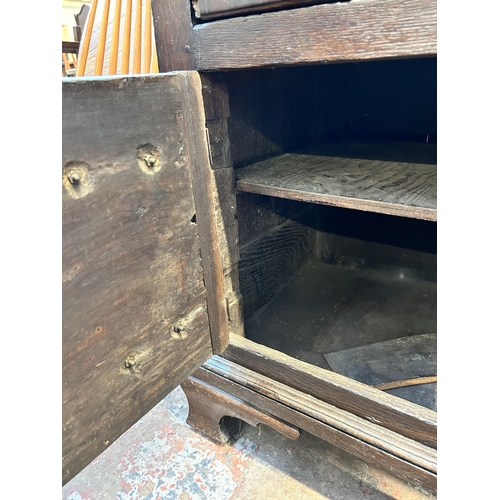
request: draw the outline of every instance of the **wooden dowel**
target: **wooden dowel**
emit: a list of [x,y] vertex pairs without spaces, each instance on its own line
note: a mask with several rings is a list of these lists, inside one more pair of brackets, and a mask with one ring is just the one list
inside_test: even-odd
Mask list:
[[82,76],[85,74],[85,70],[89,51],[90,43],[91,36],[94,24],[95,16],[97,8],[98,0],[92,0],[90,11],[84,28],[85,33],[84,40],[80,47],[80,50],[78,58],[78,64],[76,74],[76,76]]
[[121,0],[116,0],[115,7],[113,22],[112,40],[111,47],[109,67],[109,75],[117,75],[117,69],[119,46],[120,23],[121,15]]
[[132,8],[132,0],[127,0],[125,17],[123,37],[121,72],[123,74],[129,74],[130,47],[131,30]]
[[145,18],[144,41],[144,52],[142,72],[144,74],[151,72],[152,36],[152,21],[151,0],[146,0],[145,9]]
[[99,37],[95,68],[94,75],[98,76],[102,75],[106,44],[106,40],[108,23],[110,6],[110,0],[105,0],[101,21]]
[[141,71],[141,56],[142,48],[141,44],[142,32],[142,0],[137,0],[136,5],[134,33],[134,44],[133,63],[133,67],[132,74],[139,74]]
[[437,382],[437,376],[431,376],[427,377],[421,377],[390,382],[384,383],[374,386],[376,389],[385,390],[411,386]]

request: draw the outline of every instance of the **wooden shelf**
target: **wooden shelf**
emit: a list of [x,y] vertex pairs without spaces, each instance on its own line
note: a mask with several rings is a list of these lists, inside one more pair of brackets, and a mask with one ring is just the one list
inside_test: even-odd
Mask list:
[[436,145],[421,143],[365,143],[344,145],[321,145],[294,153],[288,153],[236,170],[237,189],[242,191],[308,202],[433,221],[437,221],[437,190]]

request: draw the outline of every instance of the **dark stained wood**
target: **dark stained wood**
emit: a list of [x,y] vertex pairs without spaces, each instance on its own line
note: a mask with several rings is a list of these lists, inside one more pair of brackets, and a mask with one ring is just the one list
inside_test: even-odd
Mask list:
[[78,54],[80,43],[79,41],[71,42],[73,41],[62,41],[62,53],[71,53]]
[[239,15],[256,12],[263,12],[280,9],[313,4],[322,2],[319,0],[229,0],[193,0],[193,6],[196,17],[205,20],[210,20],[219,18]]
[[319,229],[324,235],[319,260],[344,266],[353,266],[360,269],[370,268],[395,276],[437,282],[437,224],[427,221],[340,208],[317,205]]
[[217,225],[220,258],[222,263],[227,311],[230,331],[241,336],[244,331],[242,298],[239,290],[238,269],[239,253],[238,226],[236,208],[236,195],[234,171],[231,165],[231,155],[227,123],[227,119],[230,115],[228,91],[226,85],[218,75],[214,74],[201,75],[203,101],[205,110],[207,132],[210,149],[210,159],[214,177],[216,202],[215,216]]
[[202,82],[202,90],[206,119],[208,121],[212,121],[227,118],[230,116],[229,98],[229,92],[226,84],[223,79],[222,75],[218,74],[206,74],[199,74]]
[[[333,64],[306,66],[284,67],[211,73],[225,79],[230,97],[231,115],[228,120],[233,165],[236,169],[278,155],[299,150],[318,143],[337,143],[362,142],[370,140],[418,142],[435,141],[436,127],[437,64],[435,58],[414,58],[382,61],[367,61],[357,64]],[[400,156],[406,154],[401,146],[397,151],[400,161],[409,161]]]
[[437,173],[435,161],[436,151],[435,144],[377,144],[323,145],[272,158],[237,170],[237,189],[242,191],[322,204],[434,221],[437,221]]
[[299,429],[268,414],[257,407],[251,405],[232,395],[213,387],[206,383],[194,377],[190,377],[180,384],[189,402],[189,414],[186,422],[197,431],[200,432],[219,444],[224,444],[236,437],[225,425],[220,425],[223,417],[229,417],[239,419],[255,427],[264,424],[274,429],[290,439],[297,439],[300,434]]
[[305,147],[317,140],[323,119],[321,111],[324,107],[325,100],[322,94],[321,75],[323,67],[298,67],[292,68],[263,69],[248,71],[234,71],[220,74],[227,83],[230,99],[231,115],[228,119],[228,126],[231,143],[231,155],[234,168],[236,169],[267,158]]
[[203,266],[204,280],[207,292],[207,297],[213,353],[221,353],[229,343],[229,330],[226,297],[224,283],[224,274],[221,250],[221,233],[217,215],[220,209],[216,181],[214,173],[210,166],[209,153],[205,132],[205,117],[203,105],[201,82],[199,74],[193,71],[179,73],[180,92],[183,103],[183,114],[178,117],[186,129],[186,152],[192,173],[192,183],[196,208],[196,223],[198,227],[199,241]]
[[383,428],[325,403],[313,397],[230,362],[214,357],[192,375],[273,415],[331,443],[378,467],[382,467],[403,479],[431,491],[436,491],[436,454],[435,450],[391,432]]
[[192,70],[196,69],[194,54],[193,34],[191,16],[191,4],[190,0],[151,0],[152,12],[153,16],[158,60],[159,72],[165,72],[183,70]]
[[314,366],[253,342],[247,339],[231,335],[230,343],[223,357],[246,368],[261,374],[344,410],[433,448],[437,447],[437,415],[434,411],[421,407],[338,374]]
[[[303,272],[275,295],[264,310],[246,320],[245,331],[248,339],[317,366],[330,369],[325,359],[326,354],[402,337],[437,331],[437,290],[436,283],[390,275],[368,269],[359,269],[347,261],[345,266],[317,263]],[[246,309],[247,298],[242,278],[242,292]],[[354,378],[354,372],[343,374]],[[371,385],[371,381],[359,380]]]
[[230,168],[220,168],[213,171],[216,184],[216,193],[218,201],[216,209],[216,218],[219,237],[219,250],[224,276],[224,282],[229,328],[232,333],[242,335],[244,330],[242,298],[240,292],[238,266],[239,258],[238,224],[236,209],[236,194],[234,176],[234,170]]
[[[268,303],[292,280],[313,262],[315,255],[315,241],[316,233],[311,227],[298,221],[291,220],[240,250],[239,275],[241,293],[243,297],[244,313],[245,318],[249,318],[259,309]],[[307,218],[308,213],[302,217]]]
[[313,205],[274,197],[258,195],[250,193],[241,192],[237,195],[238,221],[238,233],[240,246],[243,247],[256,240],[290,220],[296,220],[305,212],[311,209]]
[[385,0],[383,6],[376,0],[327,4],[215,21],[195,26],[194,33],[197,69],[201,71],[315,63],[355,61],[401,57],[428,56],[437,54],[437,12],[435,0]]
[[186,128],[186,122],[200,119],[196,106],[186,106],[183,96],[197,90],[185,82],[194,76],[178,74],[157,76],[118,77],[95,79],[71,79],[63,82],[63,167],[62,178],[63,282],[62,286],[63,308],[63,418],[63,481],[67,482],[157,403],[212,354],[206,292],[198,239],[201,225],[192,223],[191,218],[197,209],[192,186],[191,162],[197,163],[193,149],[193,130]]
[[411,336],[406,336],[369,344],[325,354],[324,357],[333,371],[349,377],[382,390],[405,388],[405,399],[437,411],[437,386],[432,379],[413,384],[407,383],[393,386],[385,386],[386,383],[401,380],[417,380],[437,375],[437,334],[420,334]]
[[228,90],[226,85],[218,75],[214,74],[204,74],[201,75],[203,97],[210,150],[212,168],[216,169],[232,167],[230,145],[227,119],[230,115],[229,100]]

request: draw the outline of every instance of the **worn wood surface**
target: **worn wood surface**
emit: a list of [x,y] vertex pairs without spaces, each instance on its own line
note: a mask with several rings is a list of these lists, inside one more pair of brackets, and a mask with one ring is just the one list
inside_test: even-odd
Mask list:
[[[292,280],[312,263],[315,257],[316,235],[315,231],[302,220],[296,221],[291,220],[241,249],[240,254],[239,270],[240,290],[243,297],[244,314],[246,319],[250,317],[260,308],[267,304]],[[307,220],[309,213],[302,214],[302,218]],[[244,329],[248,330],[248,323]]]
[[436,453],[433,449],[401,436],[323,402],[318,399],[230,362],[213,356],[203,367],[196,371],[193,376],[227,392],[277,417],[325,440],[377,466],[382,467],[394,474],[428,490],[436,490]]
[[194,54],[193,30],[191,18],[191,4],[190,0],[151,0],[154,25],[159,71],[163,72],[183,70],[192,70],[196,69],[196,64]]
[[194,72],[179,72],[180,92],[183,104],[183,114],[177,118],[186,129],[186,152],[192,174],[192,183],[196,209],[196,218],[207,297],[212,343],[214,353],[221,353],[226,347],[229,341],[229,329],[223,267],[221,238],[225,235],[221,232],[219,218],[220,206],[215,175],[210,166],[209,151],[205,133],[205,117],[202,94],[202,86],[199,74]]
[[315,205],[318,212],[319,230],[323,236],[319,251],[319,261],[362,269],[370,268],[390,275],[436,282],[437,278],[437,223],[421,220],[326,206]]
[[202,91],[210,151],[210,158],[215,186],[212,193],[216,200],[215,215],[217,226],[218,250],[223,272],[226,303],[230,331],[236,334],[243,335],[243,309],[241,296],[239,290],[238,268],[239,250],[237,211],[234,171],[231,165],[231,156],[229,138],[227,127],[227,119],[230,115],[228,90],[225,84],[218,75],[214,74],[200,75],[202,86]]
[[406,401],[343,376],[301,361],[275,350],[255,343],[247,339],[231,335],[230,344],[222,356],[227,359],[242,366],[335,406],[395,432],[433,448],[437,447],[437,414],[433,411]]
[[313,4],[322,2],[319,0],[228,0],[193,0],[193,6],[196,17],[205,20],[210,20],[225,17],[229,17],[256,12],[263,12],[280,9]]
[[289,151],[306,147],[313,141],[318,140],[324,118],[325,96],[330,100],[331,94],[324,96],[322,90],[322,67],[298,67],[292,68],[263,69],[250,71],[234,71],[222,73],[209,73],[221,75],[227,85],[232,115],[228,119],[228,127],[231,144],[231,154],[233,166],[237,168]]
[[435,55],[437,51],[437,15],[436,0],[385,0],[383,6],[377,0],[354,0],[350,2],[326,4],[215,21],[195,26],[193,33],[195,43],[196,67],[200,71],[314,63],[355,61],[373,59]]
[[[391,394],[399,395],[415,403],[437,411],[437,385],[435,380],[427,380],[427,382],[399,387],[385,386],[388,382],[429,377],[437,375],[437,334],[421,334],[407,337],[401,337],[325,354],[324,357],[333,371],[349,377],[382,390],[392,390]],[[384,387],[380,387],[381,383]]]
[[313,207],[313,205],[305,203],[273,197],[258,195],[251,193],[241,192],[237,194],[238,226],[239,243],[242,248],[282,225],[290,220],[298,220],[302,214]]
[[[283,153],[296,151],[318,143],[345,143],[372,140],[399,142],[436,142],[437,76],[436,58],[413,58],[409,59],[367,61],[357,64],[334,64],[260,69],[210,73],[218,76],[226,82],[230,100],[231,112],[228,122],[233,165],[236,169]],[[405,154],[400,147],[398,154]]]
[[234,419],[239,419],[255,427],[264,424],[279,432],[289,439],[297,439],[300,434],[299,429],[238,398],[233,395],[216,388],[194,377],[190,377],[180,384],[189,402],[189,414],[187,420],[187,424],[221,445],[236,438],[225,425],[221,425],[222,417],[230,417]]
[[417,144],[394,145],[388,144],[353,144],[349,145],[323,145],[275,157],[237,170],[237,190],[279,197],[322,204],[434,221],[437,220],[437,188],[436,149],[435,145]]
[[153,77],[139,76],[63,81],[63,168],[62,177],[63,285],[63,373],[63,482],[68,481],[164,397],[198,366],[212,354],[206,292],[200,252],[200,224],[190,222],[197,209],[192,186],[191,166],[200,161],[193,145],[192,132],[185,121],[198,119],[196,106],[185,106],[184,95],[197,89],[185,82],[196,78],[195,74],[171,74]]
[[230,114],[228,88],[218,74],[201,74],[203,98],[206,118],[206,124],[210,149],[210,153],[212,168],[216,169],[232,167],[230,144],[228,126],[228,118]]
[[[246,335],[249,339],[277,350],[301,360],[325,368],[330,368],[323,355],[330,353],[405,336],[435,332],[437,327],[437,290],[436,283],[389,275],[377,271],[317,263],[297,277],[277,294],[271,302],[246,321]],[[246,307],[246,296],[243,292]]]

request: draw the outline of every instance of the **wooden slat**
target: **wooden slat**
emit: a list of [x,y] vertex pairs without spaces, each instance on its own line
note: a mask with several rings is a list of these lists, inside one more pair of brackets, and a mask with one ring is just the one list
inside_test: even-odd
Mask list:
[[117,72],[117,66],[119,50],[120,23],[121,17],[121,6],[122,0],[116,0],[114,8],[114,14],[112,30],[112,37],[110,53],[109,72],[110,75],[115,75]]
[[309,395],[296,390],[230,362],[223,360],[216,356],[212,358],[201,368],[195,372],[194,376],[262,409],[273,415],[329,442],[355,455],[404,479],[431,491],[435,491],[436,485],[437,459],[435,450],[419,443],[406,438],[325,403]]
[[227,359],[272,379],[345,410],[423,444],[436,448],[437,444],[437,416],[436,412],[419,406],[329,371],[319,368],[235,335],[231,335],[229,346],[222,356]]
[[121,74],[129,74],[130,58],[131,34],[132,15],[133,11],[132,0],[127,0],[125,15],[123,35],[122,53],[121,60]]
[[[433,221],[437,221],[437,172],[435,163],[436,147],[431,144],[410,144],[396,145],[394,150],[391,144],[373,145],[354,144],[347,146],[318,146],[295,153],[289,153],[254,164],[236,171],[238,190],[327,205],[408,217]],[[434,162],[434,164],[415,163],[420,162]]]
[[142,68],[142,73],[145,74],[151,72],[152,52],[152,19],[151,2],[150,0],[146,0],[145,5],[145,17],[143,41],[144,50]]
[[136,0],[135,13],[134,36],[134,43],[133,58],[132,73],[137,74],[141,73],[141,66],[142,44],[142,25],[143,9],[142,0]]
[[[202,117],[201,90],[184,82],[199,76],[178,74],[153,77],[122,77],[91,79],[67,79],[63,84],[63,167],[62,174],[63,282],[62,286],[63,308],[63,482],[68,481],[212,355],[206,291],[200,253],[201,216],[197,225],[190,223],[198,205],[193,192],[191,166],[206,160],[193,144],[193,122]],[[186,92],[199,92],[198,98],[192,96],[187,107]]]
[[81,44],[81,50],[79,53],[79,57],[77,69],[76,76],[83,76],[85,72],[90,45],[90,42],[95,20],[96,12],[97,10],[98,0],[93,0],[91,4],[90,11],[86,22],[84,28],[83,42]]
[[105,0],[102,15],[100,26],[99,37],[95,67],[94,75],[98,76],[102,75],[102,72],[104,63],[105,53],[107,34],[108,22],[110,7],[110,0]]
[[386,0],[382,3],[378,0],[354,0],[350,2],[327,4],[216,21],[198,25],[193,29],[196,51],[196,66],[198,70],[216,70],[313,63],[357,61],[372,59],[435,55],[437,51],[437,27],[436,0]]

